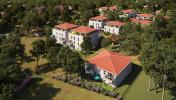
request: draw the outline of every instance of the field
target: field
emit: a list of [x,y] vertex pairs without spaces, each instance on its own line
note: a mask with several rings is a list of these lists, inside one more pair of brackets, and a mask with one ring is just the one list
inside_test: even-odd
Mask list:
[[[56,75],[64,73],[61,69],[57,69],[56,71],[50,72],[44,74],[38,75],[34,75],[34,78],[26,88],[27,89],[22,90],[20,98],[22,97],[26,100],[112,100],[114,99],[103,95],[80,88],[55,80],[54,81],[51,77],[54,75]],[[135,56],[133,62],[135,63],[133,69],[133,70],[129,76],[125,81],[117,90],[122,96],[124,100],[160,100],[161,98],[161,89],[158,89],[158,93],[157,93],[153,90],[150,92],[147,91],[149,78],[147,77],[143,71],[139,61],[135,59]],[[25,46],[27,55],[30,56],[29,50],[32,48],[31,45],[32,41],[36,40],[39,38],[37,37],[22,37],[21,41]],[[36,65],[36,63],[34,59],[32,59],[27,62],[23,63],[22,66],[25,69],[31,69],[33,72]],[[165,96],[165,100],[171,100],[175,97],[171,96],[166,90]],[[44,59],[39,60],[39,65],[45,64],[48,62]],[[113,89],[110,86],[106,85],[100,84],[109,89]]]

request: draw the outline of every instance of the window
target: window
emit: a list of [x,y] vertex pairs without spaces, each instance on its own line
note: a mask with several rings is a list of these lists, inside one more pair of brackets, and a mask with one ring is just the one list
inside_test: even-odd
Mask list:
[[108,78],[112,79],[113,77],[113,75],[109,73],[108,74]]
[[104,71],[104,74],[106,74],[106,71]]

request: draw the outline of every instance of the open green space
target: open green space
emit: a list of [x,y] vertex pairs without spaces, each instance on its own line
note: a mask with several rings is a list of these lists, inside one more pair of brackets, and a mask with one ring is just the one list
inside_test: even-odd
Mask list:
[[[93,92],[77,87],[68,84],[63,82],[52,79],[52,76],[61,74],[65,73],[61,69],[57,69],[57,70],[46,73],[39,75],[34,75],[33,79],[27,87],[22,91],[21,92],[21,97],[22,97],[26,100],[37,100],[41,99],[46,100],[112,100],[114,99],[94,92]],[[161,89],[158,89],[158,93],[155,93],[155,89],[150,92],[147,91],[149,78],[146,76],[143,70],[142,66],[140,66],[140,62],[135,58],[137,57],[133,57],[134,67],[133,65],[133,70],[128,77],[121,86],[117,88],[118,93],[125,99],[123,100],[160,100],[161,98]],[[32,42],[38,39],[38,37],[28,37],[24,36],[26,37],[22,37],[21,41],[25,46],[27,55],[30,56],[29,51],[32,48],[31,45]],[[30,69],[34,71],[36,64],[36,60],[32,59],[27,62],[23,63],[22,66],[25,69]],[[165,94],[165,100],[171,100],[175,97],[171,96],[167,91]],[[39,62],[39,66],[47,63],[47,60],[42,58]],[[111,89],[113,88],[109,86],[102,83],[101,84],[101,85],[106,88]],[[96,53],[99,52],[98,50]]]

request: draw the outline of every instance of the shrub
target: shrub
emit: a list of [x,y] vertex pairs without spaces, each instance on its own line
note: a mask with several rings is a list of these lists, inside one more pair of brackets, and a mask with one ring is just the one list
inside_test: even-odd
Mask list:
[[[115,98],[121,98],[121,96],[117,95],[119,94],[114,91],[110,91],[100,86],[97,86],[95,83],[86,81],[81,79],[81,77],[73,75],[68,75],[67,78],[68,79],[67,83],[71,84],[72,85],[87,89],[88,90],[89,90],[99,93],[106,95],[104,96],[109,96]],[[66,82],[66,77],[67,76],[54,76],[53,78],[57,80],[63,81]]]

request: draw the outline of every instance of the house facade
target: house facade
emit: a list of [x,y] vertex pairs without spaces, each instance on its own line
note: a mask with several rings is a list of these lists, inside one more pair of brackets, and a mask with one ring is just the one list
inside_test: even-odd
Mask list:
[[114,34],[119,35],[119,31],[122,26],[126,24],[125,23],[117,21],[110,21],[106,23],[103,30],[105,31],[103,32],[108,32]]
[[108,18],[104,16],[95,16],[97,17],[90,18],[89,22],[89,26],[96,29],[101,30],[103,29],[105,24],[108,20]]
[[65,45],[68,41],[68,36],[70,32],[71,29],[78,27],[79,26],[74,24],[68,23],[65,23],[57,25],[52,29],[52,34],[56,39],[56,41],[57,43]]
[[98,30],[95,29],[87,26],[79,26],[79,27],[72,29],[70,33],[69,34],[69,38],[68,36],[69,42],[69,46],[70,44],[71,48],[73,48],[77,50],[81,50],[82,49],[81,46],[82,43],[85,36],[86,36],[90,37],[93,48],[97,46],[98,44],[99,37]]
[[115,52],[109,51],[105,49],[95,56],[90,59],[89,60],[85,65],[85,72],[88,74],[90,70],[87,71],[87,69],[91,69],[93,73],[94,74],[98,74],[105,83],[110,85],[114,87],[119,86],[125,79],[132,70],[132,65],[131,61],[132,61],[130,57],[126,56],[123,55]]
[[55,38],[57,43],[64,45],[66,45],[73,49],[80,50],[81,50],[81,44],[83,41],[84,36],[89,36],[91,40],[93,48],[94,47],[96,47],[99,39],[98,31],[96,29],[88,27],[89,26],[80,26],[73,24],[68,23],[64,23],[62,24],[56,25],[52,30],[52,34]]

